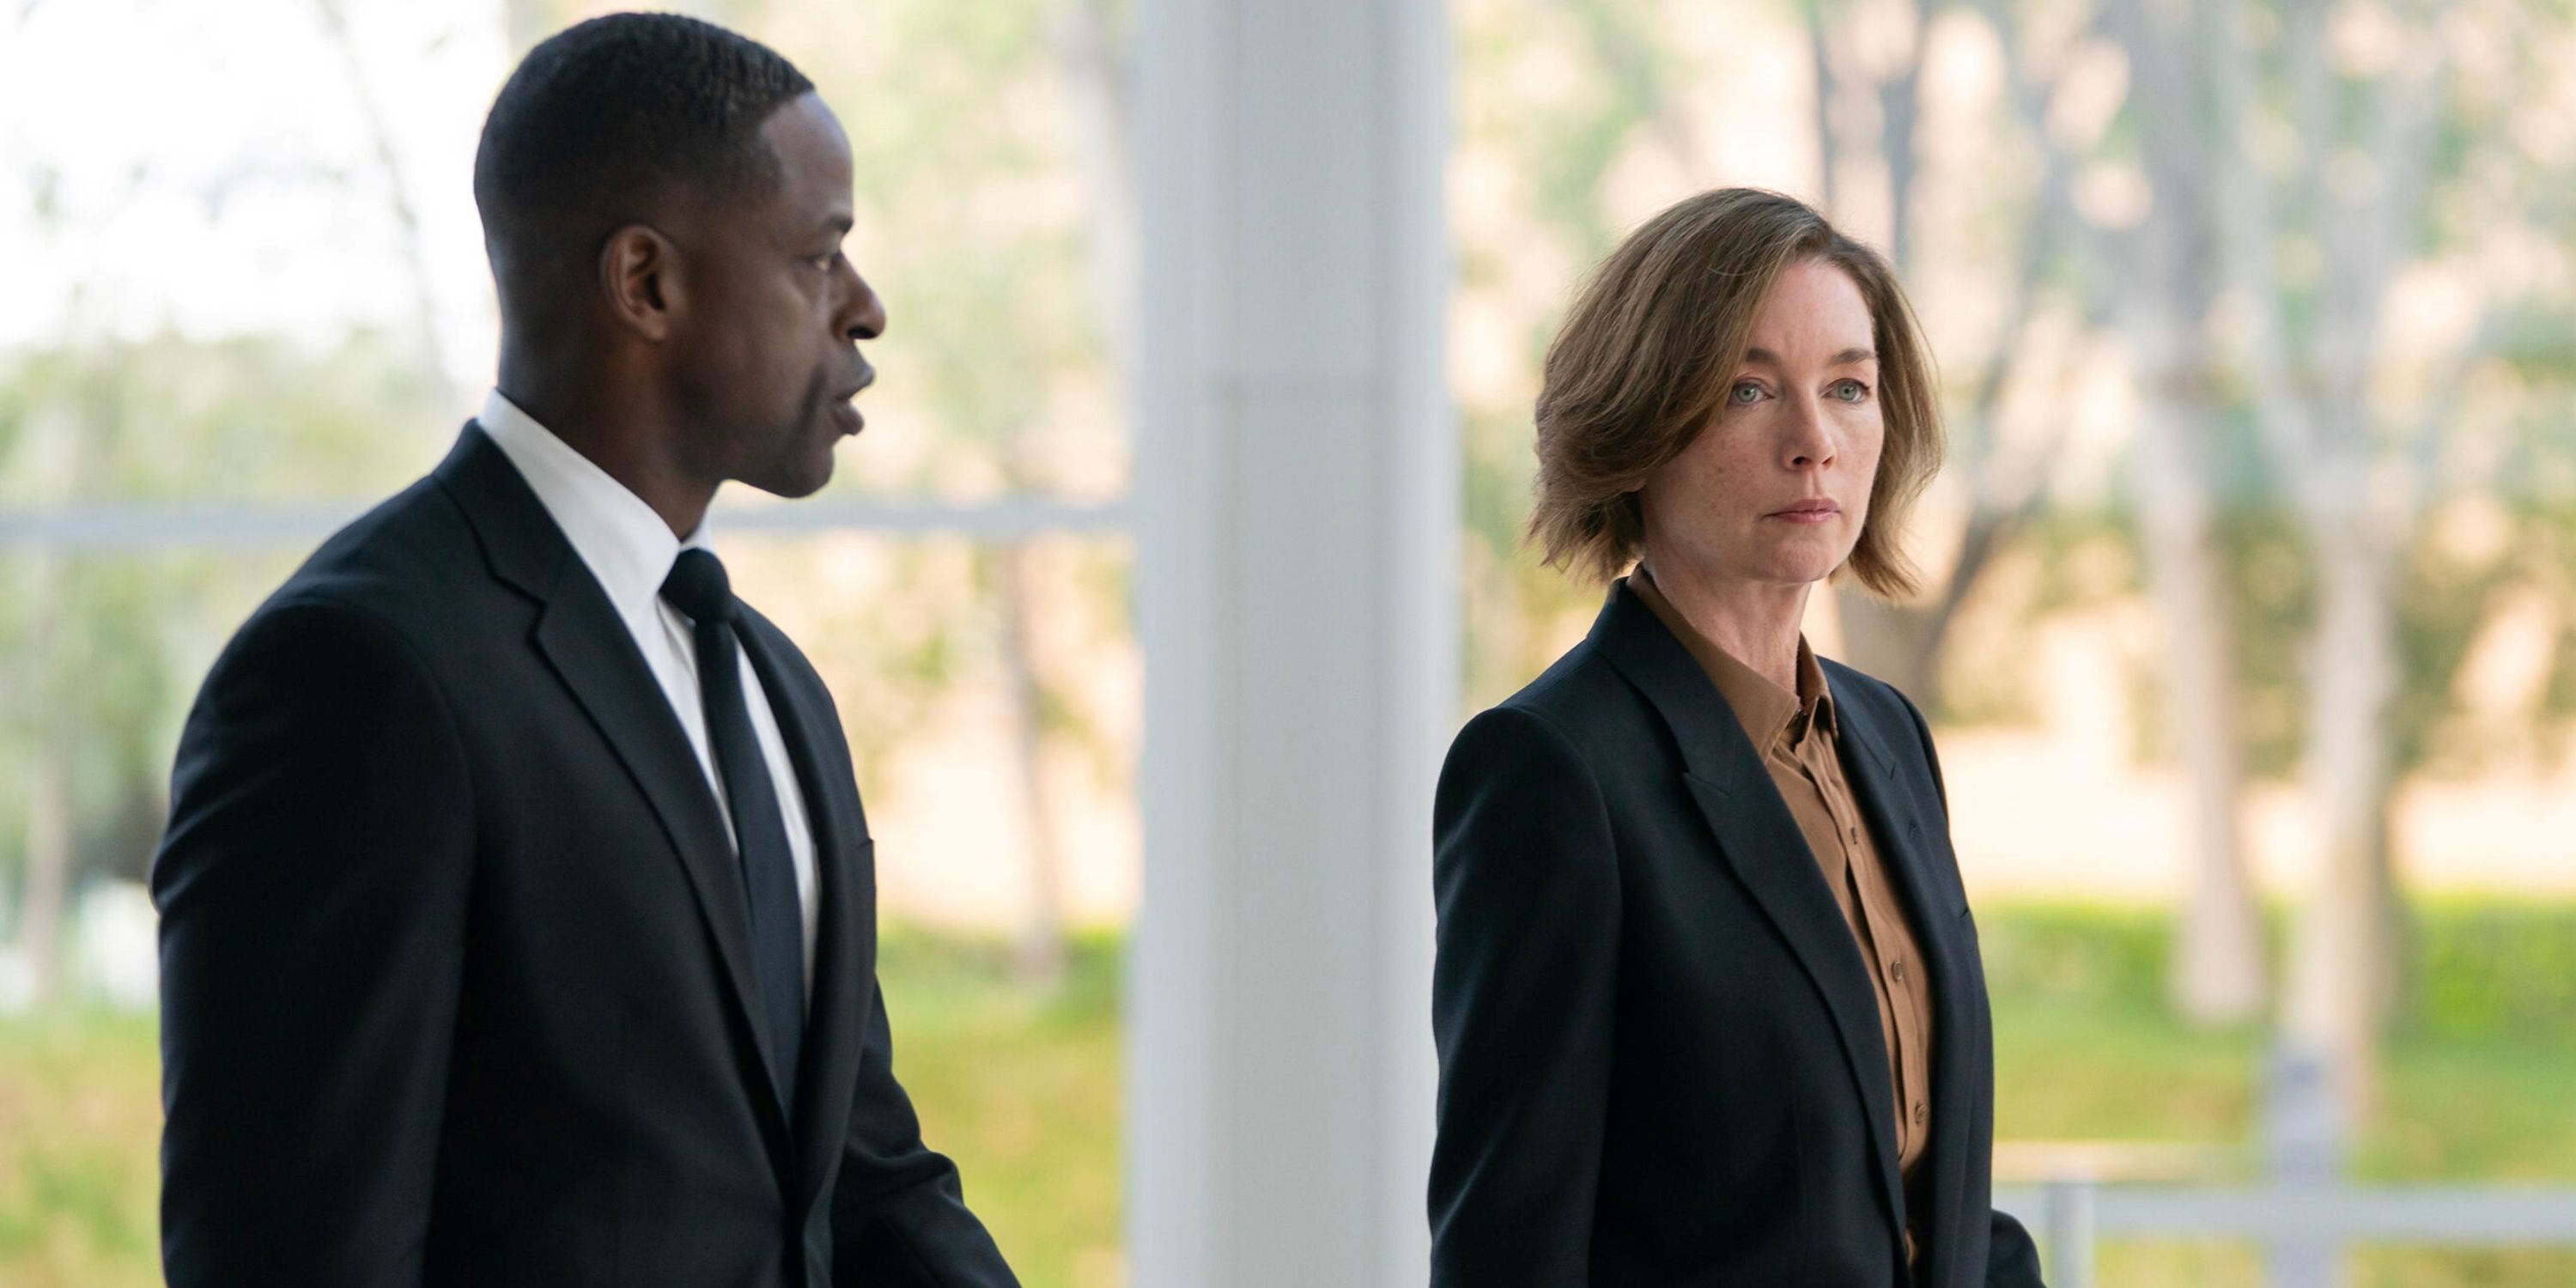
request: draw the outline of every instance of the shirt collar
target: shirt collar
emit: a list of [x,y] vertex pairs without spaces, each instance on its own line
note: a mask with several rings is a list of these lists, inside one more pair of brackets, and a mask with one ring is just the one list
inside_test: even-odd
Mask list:
[[477,423],[511,461],[629,625],[653,621],[661,586],[681,549],[708,545],[708,529],[704,520],[686,540],[676,539],[660,516],[642,499],[495,389],[487,395]]
[[1811,727],[1831,733],[1835,725],[1832,701],[1822,670],[1802,633],[1797,642],[1795,693],[1786,690],[1722,649],[1692,626],[1655,585],[1651,575],[1641,566],[1628,579],[1630,587],[1698,661],[1759,751],[1782,739],[1794,748]]

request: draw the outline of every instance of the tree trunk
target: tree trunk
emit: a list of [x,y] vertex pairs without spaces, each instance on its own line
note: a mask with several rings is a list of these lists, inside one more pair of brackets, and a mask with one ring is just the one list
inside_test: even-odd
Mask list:
[[[375,91],[376,86],[350,30],[340,0],[314,0],[327,37],[341,57],[357,114],[367,133],[386,185],[386,206],[398,230],[401,256],[409,281],[417,358],[424,379],[446,405],[458,404],[462,396],[448,373],[422,231],[407,179]],[[523,18],[513,11],[505,16],[515,29]]]
[[66,575],[61,554],[35,554],[28,593],[21,602],[35,624],[26,648],[27,672],[36,679],[29,687],[31,725],[39,733],[37,753],[26,777],[25,861],[18,942],[29,969],[32,998],[39,1006],[60,996],[66,947],[63,936],[74,856],[72,787],[68,767],[72,750],[60,699],[45,679],[52,671]]
[[1120,376],[1127,376],[1137,342],[1140,283],[1140,217],[1132,144],[1132,87],[1126,37],[1108,0],[1077,0],[1066,8],[1057,30],[1056,49],[1066,77],[1068,99],[1076,127],[1076,149],[1090,202],[1087,222],[1097,316],[1105,336],[1111,362]]
[[1912,28],[1909,48],[1900,67],[1878,87],[1881,116],[1881,149],[1889,190],[1888,258],[1900,281],[1909,275],[1912,267],[1912,217],[1918,168],[1915,132],[1921,111],[1920,84],[1929,41],[1929,14],[1924,0],[1915,0],[1908,9]]
[[2393,594],[2382,539],[2358,517],[2318,524],[2319,612],[2311,647],[2309,779],[2323,837],[2316,887],[2296,928],[2283,1029],[2288,1049],[2323,1060],[2340,1123],[2348,1128],[2362,1120],[2377,1101],[2376,1041],[2394,970],[2394,885],[2385,866],[2386,794],[2391,781],[2391,753],[2384,722],[2398,682]]
[[2152,400],[2138,446],[2140,531],[2151,593],[2166,630],[2163,647],[2167,715],[2186,781],[2192,884],[2177,909],[2167,987],[2174,1008],[2187,1020],[2201,1026],[2242,1022],[2258,1017],[2267,999],[2267,970],[2259,903],[2247,870],[2240,822],[2244,773],[2236,714],[2231,634],[2212,537],[2203,436],[2207,431],[2206,408],[2163,397]]
[[[1930,607],[1886,602],[1852,581],[1835,586],[1837,608],[1844,637],[1844,662],[1895,687],[1928,712],[1939,707],[1938,678],[1943,617]],[[1929,593],[1939,597],[1946,587],[1932,587]]]
[[2249,1020],[2260,1011],[2267,990],[2261,920],[2244,853],[2241,825],[2244,768],[2235,717],[2235,662],[2213,537],[2214,472],[2208,445],[2218,397],[2209,380],[2211,358],[2206,328],[2226,260],[2207,213],[2212,191],[2224,188],[2188,107],[2210,90],[2197,11],[2176,12],[2129,0],[2116,0],[2106,8],[2107,27],[2130,55],[2136,97],[2143,103],[2143,152],[2154,197],[2147,221],[2120,262],[2119,301],[2112,303],[2132,341],[2146,414],[2139,450],[2139,523],[2151,590],[2167,626],[2166,673],[2169,712],[2190,795],[2192,887],[2178,910],[2168,990],[2178,1012],[2197,1023]]
[[1033,625],[1029,602],[1029,547],[1023,542],[997,549],[994,564],[1000,614],[999,651],[1008,687],[1013,718],[1014,765],[1027,836],[1029,902],[1014,947],[1015,970],[1025,983],[1051,988],[1063,981],[1067,955],[1062,866],[1055,801],[1044,770],[1044,696],[1033,662]]
[[1813,99],[1815,110],[1812,122],[1818,141],[1818,206],[1830,220],[1840,218],[1836,169],[1839,156],[1833,109],[1837,81],[1831,61],[1831,38],[1826,25],[1822,0],[1810,0],[1801,6],[1805,23],[1814,88]]

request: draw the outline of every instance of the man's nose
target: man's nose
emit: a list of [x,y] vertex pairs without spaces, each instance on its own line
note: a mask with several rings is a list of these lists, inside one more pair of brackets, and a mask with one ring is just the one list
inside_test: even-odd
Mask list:
[[886,310],[881,299],[865,279],[852,267],[849,271],[852,287],[840,319],[840,330],[852,340],[873,340],[882,334],[887,324]]

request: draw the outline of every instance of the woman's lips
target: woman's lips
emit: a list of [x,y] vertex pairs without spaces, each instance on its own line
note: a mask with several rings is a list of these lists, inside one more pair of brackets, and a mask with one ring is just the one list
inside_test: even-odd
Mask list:
[[1766,517],[1797,524],[1810,525],[1820,524],[1837,517],[1841,512],[1839,506],[1830,502],[1801,503],[1801,504],[1773,512]]

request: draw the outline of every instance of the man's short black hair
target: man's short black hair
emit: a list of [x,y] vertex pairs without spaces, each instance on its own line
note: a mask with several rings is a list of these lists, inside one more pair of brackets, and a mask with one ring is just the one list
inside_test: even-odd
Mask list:
[[502,88],[480,134],[473,189],[497,272],[515,276],[503,262],[530,256],[571,268],[560,257],[577,256],[584,271],[607,233],[642,219],[674,193],[745,197],[763,196],[779,181],[778,160],[758,132],[774,111],[814,89],[811,81],[776,51],[721,27],[681,15],[622,13],[586,20],[532,48]]

